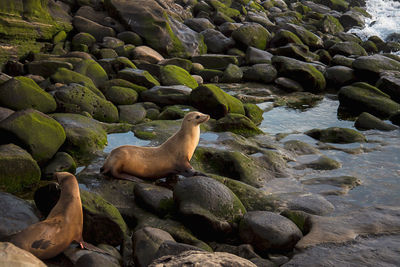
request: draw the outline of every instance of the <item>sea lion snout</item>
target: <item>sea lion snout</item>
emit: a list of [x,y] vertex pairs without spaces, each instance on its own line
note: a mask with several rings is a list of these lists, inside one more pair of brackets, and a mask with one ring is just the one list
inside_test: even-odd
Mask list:
[[53,175],[53,177],[59,182],[57,183],[61,183],[64,179],[72,176],[72,174],[68,172],[55,172]]
[[199,122],[199,124],[206,122],[210,119],[210,116],[206,114],[202,114],[198,120]]

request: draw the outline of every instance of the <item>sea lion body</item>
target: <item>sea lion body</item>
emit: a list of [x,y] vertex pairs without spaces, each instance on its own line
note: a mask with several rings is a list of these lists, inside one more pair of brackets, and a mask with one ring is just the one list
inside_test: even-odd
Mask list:
[[116,178],[130,180],[137,177],[143,179],[156,179],[168,176],[168,175],[181,173],[184,174],[194,172],[190,164],[190,160],[199,142],[200,134],[200,124],[208,120],[210,116],[197,112],[190,112],[185,117],[182,123],[181,129],[158,147],[143,147],[128,145],[121,146],[113,150],[107,158],[101,169],[102,173],[109,173]]
[[45,220],[32,225],[11,237],[10,242],[19,247],[30,252],[40,259],[48,259],[56,256],[64,251],[74,241],[81,243],[82,241],[83,217],[82,208],[78,184],[76,178],[72,174],[64,172],[60,172],[55,174],[60,184],[61,191],[60,198]]

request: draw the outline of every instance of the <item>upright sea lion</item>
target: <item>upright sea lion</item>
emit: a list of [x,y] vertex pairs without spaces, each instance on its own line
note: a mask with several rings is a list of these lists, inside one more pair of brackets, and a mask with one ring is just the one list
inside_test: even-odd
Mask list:
[[82,231],[83,227],[83,215],[78,183],[74,175],[66,172],[59,172],[54,174],[60,185],[61,191],[60,198],[45,220],[32,225],[11,237],[10,242],[21,248],[30,252],[40,259],[49,259],[63,252],[70,245],[72,241],[76,241],[83,247]]
[[100,171],[103,173],[111,173],[112,176],[119,179],[136,180],[137,178],[148,179],[156,179],[175,174],[181,174],[187,176],[192,176],[197,174],[190,164],[190,161],[197,145],[198,145],[200,136],[200,124],[206,122],[211,116],[198,112],[189,112],[184,118],[180,129],[166,141],[158,147],[143,147],[128,145],[121,146],[111,151]]

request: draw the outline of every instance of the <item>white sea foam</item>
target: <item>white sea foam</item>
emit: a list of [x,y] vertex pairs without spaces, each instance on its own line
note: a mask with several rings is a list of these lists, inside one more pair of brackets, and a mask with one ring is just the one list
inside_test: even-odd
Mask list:
[[400,1],[384,0],[367,0],[366,6],[367,8],[367,12],[372,15],[372,19],[366,17],[366,27],[362,29],[353,29],[349,31],[356,34],[363,39],[368,39],[368,37],[376,35],[377,36],[384,40],[392,33],[400,33]]

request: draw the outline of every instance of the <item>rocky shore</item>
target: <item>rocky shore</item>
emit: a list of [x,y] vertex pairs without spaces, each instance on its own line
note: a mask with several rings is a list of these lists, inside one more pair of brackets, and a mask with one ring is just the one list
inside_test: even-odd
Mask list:
[[[312,1],[280,0],[130,0],[29,0],[25,1],[1,0],[0,13],[0,266],[15,263],[33,266],[178,266],[184,264],[219,266],[319,266],[348,264],[376,266],[382,263],[392,264],[400,261],[398,253],[400,222],[400,206],[370,206],[338,214],[327,196],[340,196],[363,183],[362,178],[350,175],[324,176],[325,171],[341,169],[343,163],[320,152],[329,149],[349,154],[368,153],[366,130],[398,131],[400,124],[400,56],[390,53],[400,51],[400,42],[373,36],[366,41],[346,31],[355,27],[364,27],[364,17],[369,17],[363,0],[316,0]],[[152,183],[115,180],[98,173],[108,153],[103,151],[109,134],[130,132],[149,146],[159,145],[178,130],[185,114],[195,110],[208,114],[212,118],[200,128],[204,136],[191,161],[192,167],[208,176],[156,180]],[[55,258],[43,261],[7,242],[8,237],[45,218],[57,201],[60,193],[58,186],[52,179],[54,171],[75,172],[78,179],[84,215],[83,238],[109,254],[71,247]],[[261,131],[265,103],[271,108],[280,106],[302,110],[316,106],[327,93],[337,95],[339,103],[338,117],[354,121],[355,129],[338,127],[318,128],[303,132],[318,144],[314,146],[298,140],[281,141],[285,135],[271,135]],[[319,192],[270,192],[271,184],[289,177],[297,180],[296,171],[310,169],[320,172],[318,177],[300,181],[305,186],[323,185],[330,188]],[[386,250],[374,258],[373,242],[369,235],[388,244]],[[342,144],[360,144],[357,148],[341,148]],[[309,161],[299,160],[303,156],[311,156]],[[344,253],[339,247],[346,247],[350,252]]]

